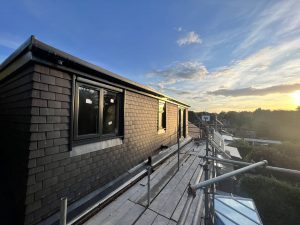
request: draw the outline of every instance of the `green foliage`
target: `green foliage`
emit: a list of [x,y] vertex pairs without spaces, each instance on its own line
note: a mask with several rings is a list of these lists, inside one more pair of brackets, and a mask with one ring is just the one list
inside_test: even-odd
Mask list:
[[267,225],[292,225],[299,224],[300,220],[300,189],[292,186],[287,183],[277,180],[273,178],[269,178],[262,176],[243,176],[240,181],[241,189],[249,194],[250,197],[254,199],[256,206],[264,224]]
[[[219,114],[219,119],[226,121],[236,134],[243,136],[245,130],[254,131],[257,138],[281,140],[284,141],[282,145],[258,146],[252,146],[242,140],[234,141],[231,145],[238,148],[241,155],[244,161],[259,161],[264,159],[268,160],[269,165],[274,166],[293,169],[300,170],[300,142],[299,138],[300,132],[300,108],[296,111],[274,111],[258,109],[253,112],[223,112]],[[240,182],[242,191],[248,193],[250,197],[254,199],[264,224],[281,225],[300,224],[300,177],[293,175],[261,169],[256,171],[261,176],[242,176]]]
[[230,146],[238,148],[238,150],[243,159],[249,154],[250,154],[252,150],[252,146],[247,142],[241,139],[240,140],[236,140],[231,143]]
[[284,142],[284,143],[280,145],[264,146],[255,146],[252,151],[250,151],[248,155],[244,158],[248,161],[258,161],[264,159],[268,160],[269,165],[293,169],[300,170],[300,144],[290,143],[288,142]]
[[284,111],[282,110],[274,111],[258,109],[253,112],[236,112],[232,111],[219,113],[218,117],[220,120],[224,120],[229,123],[230,127],[237,129],[237,130],[242,129],[251,130],[255,131],[258,138],[274,139],[283,140],[290,140],[294,141],[299,139],[300,127],[300,110],[292,111]]

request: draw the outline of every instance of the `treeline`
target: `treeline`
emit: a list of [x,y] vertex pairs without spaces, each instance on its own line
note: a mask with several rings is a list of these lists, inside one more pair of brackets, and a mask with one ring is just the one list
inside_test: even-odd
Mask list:
[[244,130],[254,131],[255,135],[259,138],[280,140],[287,141],[295,141],[299,142],[300,136],[300,111],[285,111],[281,110],[275,111],[258,109],[253,112],[246,112],[248,111],[240,112],[231,111],[227,112],[222,112],[218,114],[218,119],[222,121],[229,127],[235,129],[236,135],[238,135]]
[[[263,160],[268,160],[268,165],[272,166],[285,168],[297,170],[300,170],[300,144],[297,144],[289,142],[284,142],[280,145],[260,146],[253,146],[242,140],[237,140],[230,144],[232,147],[237,147],[244,161],[253,162],[257,162]],[[300,186],[300,176],[297,176],[289,174],[265,170],[261,170],[260,173],[268,177],[274,177],[281,180],[285,181],[295,186]]]
[[[254,199],[256,206],[264,224],[269,225],[279,225],[284,224],[289,225],[298,224],[300,217],[298,212],[300,212],[300,176],[296,175],[272,171],[264,169],[256,169],[256,172],[250,176],[242,175],[239,180],[240,188],[241,193],[247,194],[250,198]],[[268,165],[273,166],[286,168],[300,170],[300,145],[289,142],[284,142],[280,145],[260,146],[253,146],[242,140],[236,140],[230,145],[237,147],[244,161],[253,162],[264,160],[268,160]]]
[[299,224],[300,218],[300,188],[294,187],[287,183],[283,182],[271,177],[271,178],[263,176],[243,176],[240,180],[240,185],[242,190],[248,193],[249,196],[254,200],[257,207],[262,220],[265,225],[292,225]]

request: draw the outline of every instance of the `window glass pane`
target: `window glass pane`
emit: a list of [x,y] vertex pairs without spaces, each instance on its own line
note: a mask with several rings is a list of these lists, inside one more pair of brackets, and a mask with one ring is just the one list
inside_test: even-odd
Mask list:
[[260,222],[258,218],[255,210],[252,210],[239,203],[239,202],[233,199],[225,198],[218,198],[218,199],[226,204],[230,205],[231,207],[240,212],[246,216],[249,217],[259,223]]
[[104,89],[104,94],[103,113],[103,134],[108,134],[113,133],[117,134],[117,111],[118,103],[117,94],[113,92],[105,90]]
[[78,120],[78,135],[95,134],[98,132],[99,116],[99,93],[97,90],[87,87],[79,87],[79,99]]
[[216,198],[215,205],[215,209],[220,212],[221,212],[233,221],[239,224],[240,221],[243,221],[243,224],[248,225],[256,225],[258,224],[254,222],[249,219],[245,216],[244,216],[231,208],[227,206],[217,199]]
[[166,103],[162,101],[160,101],[159,104],[158,120],[158,128],[161,129],[165,129],[166,127]]

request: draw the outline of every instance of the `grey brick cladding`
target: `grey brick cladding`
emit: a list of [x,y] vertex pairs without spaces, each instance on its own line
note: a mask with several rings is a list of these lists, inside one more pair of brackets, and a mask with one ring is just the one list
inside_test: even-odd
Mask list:
[[[24,210],[25,195],[27,176],[27,166],[36,166],[34,161],[28,161],[28,154],[30,131],[30,115],[35,112],[31,107],[31,98],[35,93],[32,92],[33,66],[27,66],[20,71],[13,74],[0,82],[0,141],[1,159],[0,163],[1,183],[0,187],[1,197],[1,204],[5,207],[1,207],[1,223],[6,224],[20,224],[23,222]],[[36,152],[31,154],[37,155],[40,153]],[[28,179],[29,183],[34,181]],[[36,127],[32,127],[32,129],[36,129]]]
[[[67,196],[69,202],[73,202],[96,189],[115,179],[128,170],[157,152],[162,144],[167,145],[176,144],[177,116],[177,105],[167,103],[167,125],[166,133],[158,134],[157,130],[158,108],[158,99],[128,91],[124,92],[125,97],[124,139],[122,145],[93,152],[74,157],[70,157],[69,149],[70,145],[69,139],[71,116],[71,99],[72,76],[68,73],[44,66],[35,64],[27,78],[20,79],[22,94],[14,90],[2,91],[7,96],[12,92],[20,99],[9,112],[17,115],[15,120],[28,124],[27,132],[28,136],[27,155],[28,159],[26,163],[28,169],[25,205],[25,224],[36,224],[59,210],[60,196]],[[22,108],[22,112],[14,109],[17,105]],[[24,129],[21,123],[15,128]],[[16,87],[16,81],[11,84]]]

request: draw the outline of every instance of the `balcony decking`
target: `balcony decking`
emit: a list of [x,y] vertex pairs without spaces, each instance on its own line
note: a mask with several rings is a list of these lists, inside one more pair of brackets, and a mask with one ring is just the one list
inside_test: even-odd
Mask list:
[[[203,160],[197,156],[205,154],[205,145],[203,144],[198,145],[193,141],[192,141],[181,149],[180,160],[180,168],[177,172],[177,155],[173,155],[155,170],[151,175],[151,196],[150,194],[151,203],[149,207],[147,207],[147,177],[145,177],[96,214],[84,223],[87,225],[158,225],[176,225],[187,198],[187,188],[189,183],[194,183],[197,175],[203,171],[201,164]],[[198,200],[200,196],[199,192],[193,202],[189,214],[186,224],[191,224]]]

